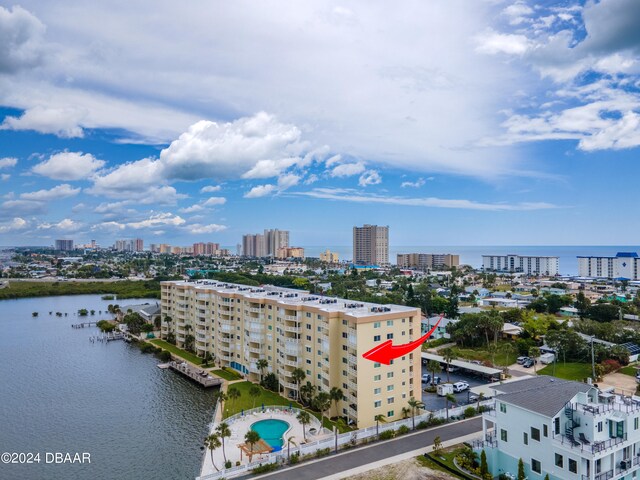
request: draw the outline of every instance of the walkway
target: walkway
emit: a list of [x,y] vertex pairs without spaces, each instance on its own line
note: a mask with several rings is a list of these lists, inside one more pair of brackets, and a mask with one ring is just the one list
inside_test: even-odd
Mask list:
[[368,470],[370,465],[377,467],[383,465],[382,460],[386,460],[390,463],[397,462],[397,458],[417,449],[424,453],[431,450],[435,437],[440,436],[442,442],[472,435],[476,436],[482,429],[482,420],[480,416],[472,419],[454,423],[402,436],[396,439],[346,451],[337,455],[333,455],[314,461],[260,476],[246,476],[241,478],[256,478],[272,480],[313,480],[325,478],[329,479],[346,478],[341,475],[349,476],[345,472],[359,472]]

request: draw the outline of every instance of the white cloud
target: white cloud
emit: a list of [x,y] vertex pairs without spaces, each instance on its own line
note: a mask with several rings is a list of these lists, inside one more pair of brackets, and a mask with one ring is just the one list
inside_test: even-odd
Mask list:
[[84,111],[72,108],[55,108],[36,106],[25,110],[20,117],[7,116],[0,126],[0,130],[32,130],[44,134],[52,134],[62,138],[80,138],[84,136],[84,132],[80,124],[87,114]]
[[143,188],[157,185],[162,179],[162,168],[158,161],[150,158],[146,158],[141,160],[122,164],[112,171],[104,175],[95,177],[93,186],[88,192],[98,195],[117,196],[118,192],[137,191]]
[[159,213],[150,215],[147,219],[136,222],[127,223],[127,226],[134,229],[153,228],[160,226],[166,225],[173,226],[179,226],[184,224],[187,222],[182,218],[174,214],[170,213]]
[[286,174],[278,177],[278,189],[281,191],[289,188],[298,184],[301,178],[300,176],[293,174]]
[[179,211],[182,213],[193,213],[198,212],[204,210],[204,206],[197,204],[195,204],[188,207],[182,208]]
[[11,177],[11,175],[9,174],[1,174],[0,177],[1,180],[4,181],[8,181]]
[[365,170],[365,166],[361,161],[356,163],[348,163],[342,164],[337,166],[332,169],[330,175],[333,177],[345,177],[357,175],[363,173]]
[[203,234],[220,232],[227,229],[226,225],[212,224],[207,225],[197,224],[193,224],[189,226],[188,225],[187,230],[192,234]]
[[45,189],[33,192],[23,193],[20,195],[20,199],[36,201],[47,202],[59,199],[71,197],[77,195],[82,190],[79,188],[74,188],[67,184],[62,184],[45,191]]
[[[401,187],[404,188],[410,187],[413,188],[417,188],[421,187],[426,183],[424,178],[418,178],[417,180],[413,182],[409,181],[402,182]],[[432,176],[430,179],[433,180]]]
[[37,228],[39,230],[54,230],[62,232],[74,232],[83,229],[84,225],[71,219],[66,218],[57,223],[51,223],[45,222],[38,225]]
[[217,192],[221,190],[221,186],[219,185],[215,185],[217,186],[206,186],[200,189],[200,193],[210,193]]
[[359,185],[363,187],[380,184],[382,182],[382,178],[376,170],[368,170],[361,175],[359,179]]
[[556,205],[544,202],[525,202],[513,204],[503,203],[486,203],[463,199],[443,199],[434,197],[420,198],[412,198],[367,194],[363,194],[354,190],[344,189],[317,188],[310,191],[304,192],[291,192],[292,195],[300,195],[314,198],[370,204],[377,203],[404,206],[409,206],[462,209],[487,211],[525,211],[558,208]]
[[22,218],[16,217],[9,222],[0,223],[0,233],[7,233],[22,230],[28,227],[28,222]]
[[46,205],[44,202],[27,200],[7,200],[0,205],[0,218],[9,218],[15,216],[35,215],[44,213],[46,210]]
[[44,25],[28,11],[19,6],[15,6],[8,10],[0,5],[0,72],[11,73],[37,65],[42,60],[42,39],[45,29]]
[[211,197],[202,203],[203,208],[204,207],[209,207],[214,206],[223,205],[227,202],[225,197]]
[[304,184],[307,185],[313,184],[319,180],[319,177],[315,174],[311,174],[311,175],[305,179]]
[[96,159],[93,155],[80,152],[71,152],[65,151],[50,156],[49,159],[34,166],[32,170],[34,173],[54,179],[71,181],[84,179],[89,177],[105,165],[104,161]]
[[616,121],[610,122],[609,125],[594,133],[593,135],[582,138],[579,143],[579,149],[590,151],[594,150],[611,149],[615,150],[626,149],[640,146],[640,115],[634,112],[627,112],[623,117]]
[[14,167],[17,163],[17,159],[12,157],[6,157],[4,158],[0,158],[0,169]]
[[476,50],[479,52],[492,55],[502,53],[516,55],[522,55],[527,52],[530,47],[529,39],[525,35],[515,34],[502,34],[497,32],[492,29],[488,29],[476,38],[477,44]]
[[254,187],[248,192],[244,196],[244,198],[256,198],[266,196],[270,194],[276,190],[276,186],[269,184],[259,185]]

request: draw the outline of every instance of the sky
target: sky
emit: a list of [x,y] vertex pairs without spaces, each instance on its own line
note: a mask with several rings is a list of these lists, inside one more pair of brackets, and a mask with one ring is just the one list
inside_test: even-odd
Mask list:
[[637,245],[640,225],[634,212],[640,177],[640,5],[637,0],[561,1],[442,0],[390,2],[374,1],[124,1],[19,0],[16,4],[0,1],[0,245],[51,245],[58,237],[110,245],[117,239],[143,238],[146,243],[190,244],[201,240],[235,246],[244,234],[275,228],[289,230],[292,245],[349,245],[354,224],[389,225],[392,245]]

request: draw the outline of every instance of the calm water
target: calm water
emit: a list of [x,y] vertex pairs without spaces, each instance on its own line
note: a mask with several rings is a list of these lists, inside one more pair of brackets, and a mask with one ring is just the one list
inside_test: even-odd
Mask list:
[[[0,301],[0,452],[40,452],[42,461],[39,465],[0,465],[0,479],[182,479],[192,479],[198,476],[202,457],[200,447],[212,415],[212,390],[206,391],[170,371],[156,368],[157,359],[121,341],[106,344],[89,342],[89,336],[99,333],[96,328],[73,329],[69,326],[80,321],[73,313],[82,308],[104,310],[109,302],[92,295]],[[90,452],[91,465],[44,465],[44,452]],[[49,310],[69,313],[68,317],[49,316]],[[120,306],[149,301],[121,300]],[[40,316],[33,319],[32,311],[38,311]]]

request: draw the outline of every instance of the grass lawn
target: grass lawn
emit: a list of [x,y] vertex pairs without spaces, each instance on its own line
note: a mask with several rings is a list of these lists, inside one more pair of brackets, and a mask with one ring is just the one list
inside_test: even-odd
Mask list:
[[622,368],[617,372],[623,374],[635,377],[637,372],[638,372],[638,368],[635,366],[627,366]]
[[[559,378],[570,380],[582,381],[586,378],[592,376],[592,371],[591,364],[587,363],[572,363],[568,362],[565,364],[557,362],[555,366],[555,376]],[[538,370],[538,374],[553,376],[553,372],[554,366],[551,364],[543,368]]]
[[203,359],[191,353],[181,349],[176,346],[169,343],[163,340],[159,339],[150,340],[151,343],[170,352],[184,359],[197,365],[202,365]]
[[[454,447],[450,447],[444,450],[437,456],[438,460],[454,470],[454,471],[458,471],[458,470],[453,461],[457,449],[460,445]],[[418,463],[426,467],[444,472],[451,476],[453,474],[434,461],[430,458],[420,455],[422,456],[417,457]],[[429,455],[436,457],[431,448],[428,450]],[[458,477],[461,478],[468,478],[461,473]]]
[[218,370],[212,370],[211,373],[220,377],[227,380],[231,381],[238,380],[242,378],[242,376],[237,373],[233,371],[228,369],[226,370],[216,369]]
[[[498,342],[497,350],[493,358],[494,365],[505,366],[510,365],[517,362],[516,361],[518,354],[512,342],[502,340]],[[492,357],[486,347],[463,348],[457,347],[452,348],[460,360],[469,360],[492,361]],[[511,350],[507,351],[510,346]]]
[[[275,405],[288,406],[290,405],[295,408],[302,409],[304,408],[297,402],[281,396],[276,393],[259,386],[262,394],[254,399],[249,395],[249,391],[253,383],[248,381],[231,384],[228,388],[235,388],[239,390],[242,395],[234,401],[228,400],[224,405],[223,419],[243,411],[261,407],[263,403],[265,406]],[[323,426],[331,430],[336,424],[325,417],[324,419]],[[309,413],[320,419],[320,413],[309,410]],[[341,433],[352,429],[338,426]]]

